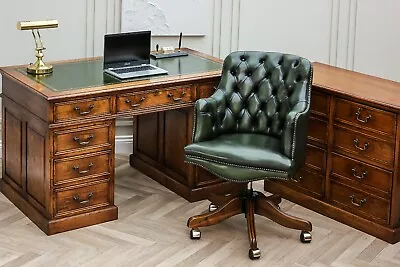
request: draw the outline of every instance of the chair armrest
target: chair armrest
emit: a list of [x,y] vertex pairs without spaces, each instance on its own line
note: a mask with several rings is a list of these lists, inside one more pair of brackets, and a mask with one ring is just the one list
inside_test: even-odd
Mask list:
[[223,91],[217,90],[213,95],[207,98],[198,99],[195,104],[194,113],[194,121],[192,143],[210,140],[218,136],[218,127],[216,127],[217,115],[217,111],[220,103],[220,99],[224,99]]
[[283,151],[285,155],[293,160],[294,164],[294,170],[296,170],[304,163],[306,154],[305,152],[308,130],[308,121],[310,110],[310,104],[304,101],[303,101],[296,104],[291,111],[287,114],[285,124],[282,141],[283,143]]

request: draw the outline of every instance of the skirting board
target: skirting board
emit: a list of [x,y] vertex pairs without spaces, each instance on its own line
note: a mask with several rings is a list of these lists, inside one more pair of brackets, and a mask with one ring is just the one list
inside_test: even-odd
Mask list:
[[128,155],[132,154],[133,150],[133,136],[131,135],[128,135],[124,136],[116,136],[115,139],[115,154],[124,155]]

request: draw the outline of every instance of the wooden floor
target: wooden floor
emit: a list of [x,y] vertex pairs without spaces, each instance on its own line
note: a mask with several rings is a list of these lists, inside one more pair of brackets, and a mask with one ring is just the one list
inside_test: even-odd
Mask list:
[[[190,203],[165,188],[129,166],[126,158],[121,157],[117,160],[115,201],[119,209],[119,220],[51,236],[45,235],[0,193],[0,266],[96,266],[267,266],[395,266],[400,267],[400,243],[392,245],[284,200],[281,205],[282,210],[294,215],[309,219],[313,224],[313,241],[309,244],[302,244],[299,240],[299,231],[286,229],[262,217],[256,217],[256,226],[258,243],[262,253],[261,258],[252,262],[247,255],[249,246],[245,218],[239,215],[214,226],[202,228],[202,240],[191,240],[186,225],[187,218],[207,210],[209,202],[205,201]],[[262,191],[262,183],[257,183],[255,187]]]

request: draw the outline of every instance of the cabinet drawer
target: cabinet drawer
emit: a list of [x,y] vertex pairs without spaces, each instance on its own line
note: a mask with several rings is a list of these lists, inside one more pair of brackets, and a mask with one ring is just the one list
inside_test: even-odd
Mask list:
[[335,99],[336,106],[335,111],[335,119],[347,123],[361,127],[366,129],[373,130],[385,133],[393,137],[395,133],[396,123],[396,114],[374,108],[354,102],[341,99]]
[[378,221],[388,223],[389,221],[389,200],[384,199],[364,192],[351,187],[346,186],[342,184],[331,181],[331,200],[333,204],[339,207],[349,211],[355,214],[363,217],[372,218]]
[[288,181],[284,183],[288,183],[290,186],[299,187],[305,194],[316,196],[317,198],[321,198],[324,194],[324,188],[325,180],[323,175],[314,173],[303,168],[302,168]]
[[111,97],[106,97],[102,98],[95,98],[87,99],[56,103],[54,105],[54,122],[58,122],[68,120],[85,118],[86,117],[100,115],[111,114],[112,112]]
[[387,171],[383,169],[364,163],[332,152],[332,178],[335,179],[338,177],[344,178],[353,181],[353,185],[361,184],[367,186],[372,187],[385,193],[389,195],[391,194],[392,176],[392,172]]
[[54,154],[56,155],[65,153],[76,152],[85,152],[90,149],[99,148],[110,147],[114,141],[112,131],[110,124],[101,124],[99,125],[95,125],[84,127],[68,129],[58,130],[54,132]]
[[108,181],[103,182],[81,187],[68,189],[64,190],[60,190],[55,192],[55,212],[56,216],[60,216],[67,215],[73,213],[83,212],[83,211],[87,212],[87,210],[110,205],[110,186]]
[[315,114],[324,115],[328,116],[329,110],[329,99],[327,95],[315,90],[312,90],[311,97],[311,112]]
[[318,119],[310,115],[308,129],[309,127],[308,134],[308,139],[314,141],[319,142],[317,143],[327,144],[328,136],[328,122],[320,119]]
[[105,176],[110,175],[111,158],[110,151],[105,152],[88,154],[76,157],[66,158],[54,161],[54,185],[59,185],[70,182],[77,181],[90,178],[92,179]]
[[189,86],[184,87],[174,87],[160,90],[156,89],[148,91],[122,95],[117,95],[117,112],[120,112],[144,108],[154,108],[157,106],[176,104],[183,103],[192,102],[193,89]]
[[335,127],[334,134],[334,138],[333,143],[335,150],[340,149],[350,154],[354,155],[383,164],[389,168],[393,168],[394,152],[394,144],[388,142],[359,132],[354,131],[339,127]]
[[305,167],[308,168],[319,171],[323,173],[325,172],[326,166],[326,150],[320,148],[316,146],[309,144],[307,144],[306,148],[306,152]]

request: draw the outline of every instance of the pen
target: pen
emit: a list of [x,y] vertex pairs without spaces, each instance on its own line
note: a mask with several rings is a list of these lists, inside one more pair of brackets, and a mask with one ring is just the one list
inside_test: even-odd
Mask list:
[[178,52],[180,52],[182,39],[182,32],[180,32],[179,42],[178,47]]

